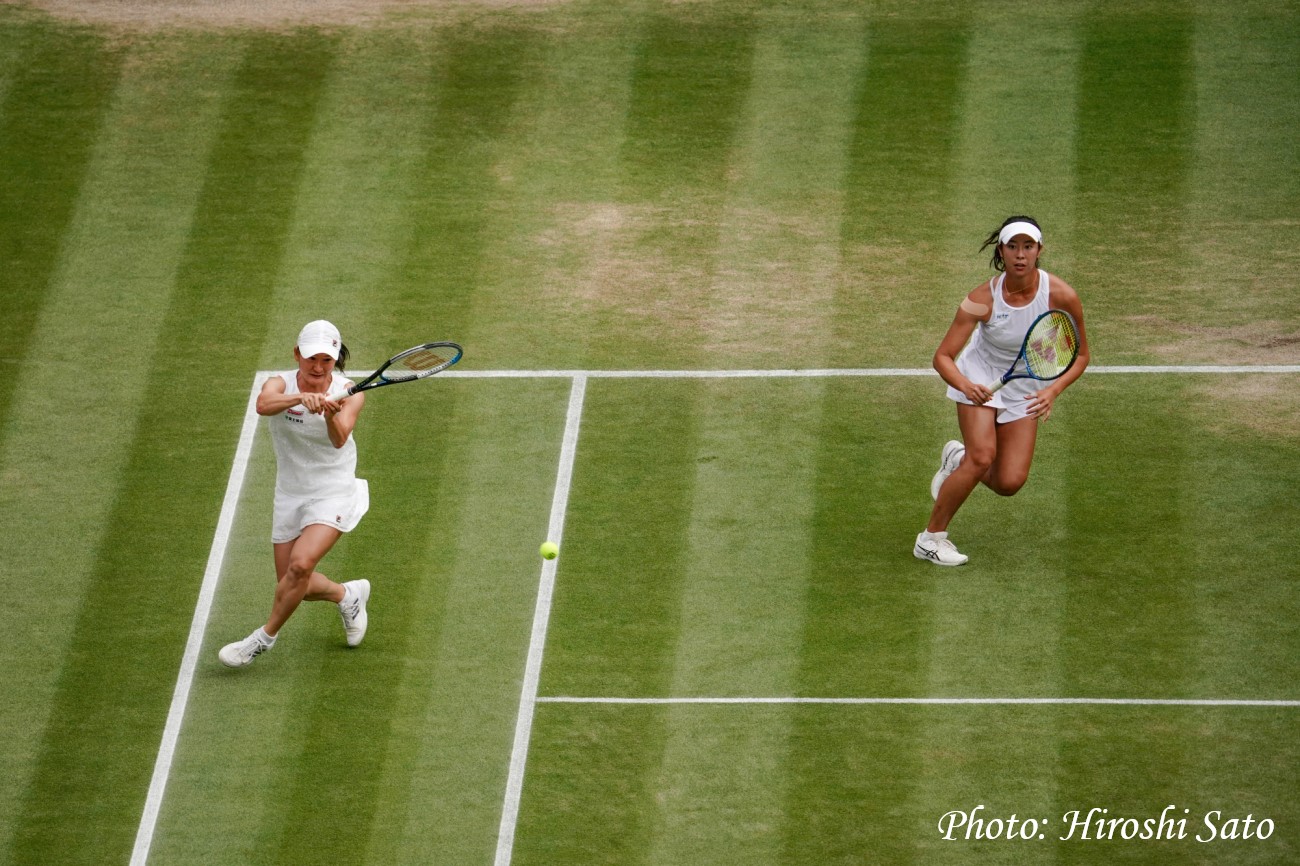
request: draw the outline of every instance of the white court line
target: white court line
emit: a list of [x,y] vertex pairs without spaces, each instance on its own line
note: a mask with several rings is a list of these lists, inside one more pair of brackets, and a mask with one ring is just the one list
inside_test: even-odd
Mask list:
[[[833,377],[938,377],[933,368],[844,368],[840,369],[749,369],[727,370],[488,370],[452,369],[438,375],[453,378],[617,378],[621,379],[638,378],[810,378]],[[1087,374],[1300,374],[1300,365],[1224,365],[1114,366],[1094,365],[1088,367]],[[363,377],[368,373],[356,373]]]
[[[543,562],[510,762],[495,859],[496,866],[508,866],[511,860],[523,784],[526,760],[529,747],[558,559]],[[551,511],[547,538],[563,548],[562,538],[587,381],[585,376],[575,375],[573,379]]]
[[256,401],[264,376],[258,374],[250,391],[243,423],[224,498],[174,690],[130,862],[131,866],[146,866],[184,716],[207,625],[233,525],[240,495],[252,451],[257,425]]
[[1300,700],[1244,699],[1169,699],[1147,698],[1029,697],[918,697],[914,698],[894,697],[676,697],[652,698],[549,696],[536,697],[536,703],[557,704],[653,705],[772,705],[808,704],[853,705],[1073,705],[1188,706],[1223,707],[1231,706],[1300,707]]

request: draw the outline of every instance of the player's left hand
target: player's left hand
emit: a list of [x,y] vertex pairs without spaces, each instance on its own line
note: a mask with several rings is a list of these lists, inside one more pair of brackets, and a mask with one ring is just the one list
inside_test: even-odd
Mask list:
[[1049,419],[1056,395],[1049,387],[1026,395],[1025,399],[1029,401],[1027,411],[1029,415],[1045,422]]

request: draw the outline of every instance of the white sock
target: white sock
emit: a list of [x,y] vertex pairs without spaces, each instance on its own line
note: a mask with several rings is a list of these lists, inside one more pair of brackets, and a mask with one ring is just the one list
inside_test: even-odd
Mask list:
[[932,532],[928,530],[926,530],[921,533],[921,540],[934,541],[939,541],[947,538],[947,531]]
[[259,627],[254,633],[254,637],[265,646],[270,647],[274,645],[276,638],[267,634],[263,627]]
[[355,592],[351,586],[347,584],[343,584],[344,593],[344,597],[339,603],[340,605],[347,604],[350,600],[354,600],[355,596]]

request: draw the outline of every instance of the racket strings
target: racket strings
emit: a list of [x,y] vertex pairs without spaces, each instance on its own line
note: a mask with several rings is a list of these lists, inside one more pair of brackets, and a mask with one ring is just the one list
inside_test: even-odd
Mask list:
[[422,372],[449,364],[453,358],[453,353],[445,352],[425,348],[401,358],[401,365],[415,373]]
[[1030,373],[1039,378],[1052,378],[1063,372],[1072,362],[1077,352],[1078,338],[1072,321],[1065,315],[1052,315],[1041,320],[1027,340],[1025,361]]

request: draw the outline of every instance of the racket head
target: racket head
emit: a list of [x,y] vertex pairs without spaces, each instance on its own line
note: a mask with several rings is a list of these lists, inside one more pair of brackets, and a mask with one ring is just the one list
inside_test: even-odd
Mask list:
[[459,361],[463,353],[462,347],[455,343],[446,341],[421,344],[410,348],[390,358],[378,372],[379,379],[386,383],[411,381],[428,377],[445,370]]
[[1051,309],[1037,318],[1031,325],[1026,335],[1022,349],[1022,353],[1028,377],[1040,380],[1051,380],[1063,375],[1073,364],[1079,352],[1079,335],[1077,326],[1072,316],[1064,310]]

